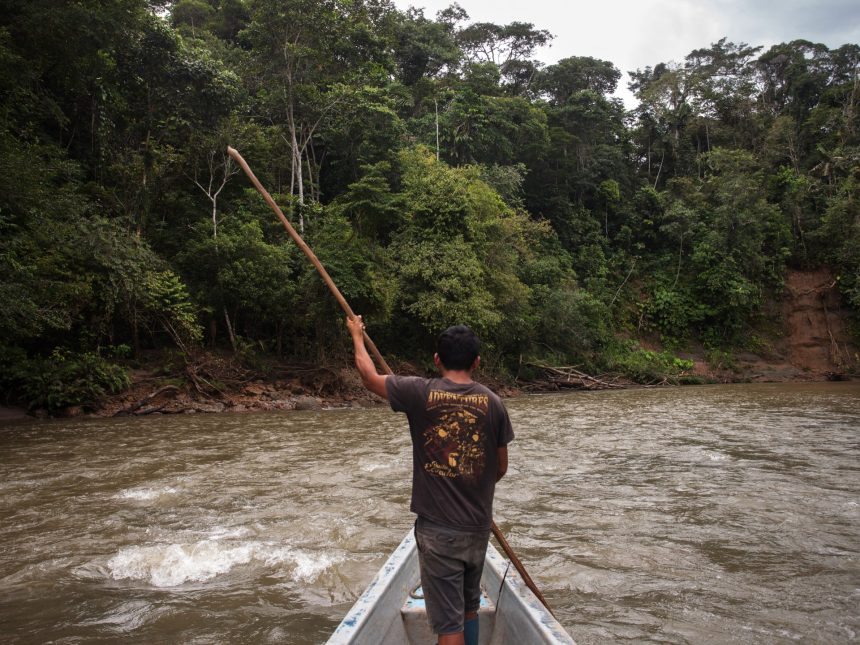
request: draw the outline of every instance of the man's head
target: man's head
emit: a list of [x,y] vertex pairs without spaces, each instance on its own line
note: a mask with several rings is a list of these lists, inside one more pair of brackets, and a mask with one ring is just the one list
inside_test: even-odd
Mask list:
[[470,371],[474,366],[480,352],[480,341],[473,331],[465,325],[455,325],[442,332],[437,339],[436,348],[439,360],[445,369],[451,371]]

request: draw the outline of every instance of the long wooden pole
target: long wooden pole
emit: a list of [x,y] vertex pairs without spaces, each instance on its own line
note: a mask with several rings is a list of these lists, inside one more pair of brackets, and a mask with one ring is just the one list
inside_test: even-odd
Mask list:
[[[254,186],[278,217],[291,237],[310,260],[343,310],[349,318],[354,318],[355,314],[319,260],[290,223],[269,193],[264,188],[240,154],[233,148],[228,146],[227,153],[233,158],[246,174]],[[549,611],[553,613],[547,602],[531,578],[494,521],[490,525],[493,533],[500,545],[515,567],[528,587]],[[393,372],[365,330],[363,334],[365,342],[371,353],[386,374],[391,375]]]
[[[319,260],[290,223],[274,200],[258,180],[242,156],[234,148],[227,146],[227,152],[238,164],[248,177],[254,186],[278,217],[290,236],[310,260],[337,301],[349,318],[354,318],[355,314]],[[392,371],[372,340],[364,331],[364,340],[371,353],[387,374],[391,375]]]
[[494,521],[492,521],[491,528],[493,534],[505,553],[509,558],[528,587],[535,595],[550,613],[555,616],[546,600],[532,579],[506,539]]

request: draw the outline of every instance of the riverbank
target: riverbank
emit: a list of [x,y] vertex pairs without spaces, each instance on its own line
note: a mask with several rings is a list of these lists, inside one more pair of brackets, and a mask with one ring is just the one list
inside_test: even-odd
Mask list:
[[[476,378],[504,397],[511,397],[523,392],[547,392],[571,389],[611,389],[686,384],[769,383],[808,382],[851,379],[860,377],[860,351],[849,329],[850,313],[843,307],[833,274],[826,269],[787,272],[783,295],[765,306],[762,329],[750,332],[752,349],[733,352],[710,350],[696,343],[668,353],[691,365],[685,371],[662,375],[662,368],[649,369],[646,378],[640,372],[635,382],[619,374],[586,374],[573,367],[529,366],[529,379],[502,380],[480,372]],[[106,396],[91,404],[68,407],[49,415],[48,410],[0,407],[0,423],[32,418],[92,416],[96,417],[288,410],[316,410],[326,408],[366,408],[384,404],[381,399],[365,391],[351,362],[346,359],[335,365],[283,364],[270,357],[254,357],[251,366],[228,352],[199,351],[190,359],[180,359],[174,351],[155,351],[127,364],[132,385],[121,393]],[[648,353],[665,355],[659,336],[643,334],[629,339]],[[421,374],[421,369],[407,363],[393,365],[396,373]]]
[[[188,414],[218,412],[232,412],[236,413],[266,411],[301,410],[317,410],[335,408],[366,408],[384,405],[383,399],[365,390],[355,369],[350,366],[331,367],[283,369],[280,376],[267,378],[257,374],[250,374],[245,382],[233,384],[229,387],[220,384],[220,391],[214,392],[199,391],[192,382],[178,386],[140,370],[134,374],[135,382],[128,391],[103,401],[99,407],[88,412],[93,417],[162,414]],[[503,397],[517,396],[520,392],[519,388],[496,380],[479,378]],[[414,367],[405,364],[398,373],[418,373]],[[71,413],[87,413],[82,409]]]
[[[183,378],[178,374],[164,374],[156,359],[151,365],[131,370],[132,386],[122,393],[106,397],[93,406],[72,406],[54,415],[62,418],[166,415],[274,411],[367,408],[383,405],[383,400],[364,389],[356,371],[349,365],[329,367],[279,366],[276,375],[252,372],[231,364],[230,360],[222,356],[216,362],[238,378],[232,379]],[[825,365],[796,364],[775,349],[765,353],[746,352],[707,359],[701,352],[680,352],[680,356],[692,362],[694,367],[682,375],[650,386],[666,386],[684,384],[816,382],[857,378],[834,372]],[[524,392],[534,393],[574,389],[605,389],[602,384],[609,384],[610,377],[596,374],[594,383],[554,379],[507,382],[480,374],[476,378],[504,397],[515,397]],[[29,418],[49,418],[45,410],[29,411],[13,407],[0,407],[0,422],[20,421]],[[615,376],[611,380],[612,388],[639,388],[648,386]],[[413,365],[403,364],[396,368],[397,373],[420,373]],[[204,354],[200,360],[211,365],[216,359]]]

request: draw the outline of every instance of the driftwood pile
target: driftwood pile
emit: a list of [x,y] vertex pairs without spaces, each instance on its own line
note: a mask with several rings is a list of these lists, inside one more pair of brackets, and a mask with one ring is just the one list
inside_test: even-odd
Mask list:
[[344,387],[341,376],[335,369],[315,364],[296,363],[292,364],[280,364],[272,369],[271,375],[278,378],[295,380],[308,391],[317,396],[328,394],[335,394]]
[[159,412],[166,407],[168,401],[164,401],[159,405],[150,405],[163,394],[169,394],[174,395],[179,392],[178,386],[172,385],[166,385],[156,390],[133,404],[116,412],[113,416],[145,415]]
[[607,375],[593,376],[581,371],[575,366],[552,366],[534,363],[527,363],[543,371],[543,377],[533,384],[535,389],[545,389],[547,385],[562,389],[578,389],[593,390],[622,389],[629,386],[618,382],[621,377],[617,375]]
[[[208,354],[201,354],[193,356],[186,355],[184,364],[172,374],[165,375],[166,378],[180,379],[187,382],[191,390],[200,398],[207,400],[218,399],[229,400],[228,392],[234,391],[254,379],[254,374],[240,365],[235,361]],[[113,416],[141,416],[161,412],[181,393],[183,388],[173,384],[167,384],[159,387],[136,402],[117,411]]]
[[208,354],[201,355],[187,360],[185,364],[184,374],[198,393],[205,397],[227,397],[226,392],[253,380],[254,374],[240,365],[235,361]]

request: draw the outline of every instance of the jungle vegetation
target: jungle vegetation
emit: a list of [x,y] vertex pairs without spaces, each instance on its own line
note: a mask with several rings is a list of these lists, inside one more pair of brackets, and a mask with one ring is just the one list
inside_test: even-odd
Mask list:
[[610,61],[573,56],[548,65],[535,59],[535,49],[553,39],[549,31],[528,23],[475,23],[456,3],[432,18],[419,10],[399,11],[387,0],[0,0],[0,386],[6,397],[49,408],[87,400],[128,385],[124,366],[148,350],[170,348],[185,354],[207,345],[251,359],[262,356],[299,361],[338,361],[348,354],[341,314],[310,266],[224,151],[228,143],[240,151],[318,255],[386,355],[425,363],[436,332],[451,323],[471,324],[485,340],[484,365],[499,375],[522,375],[531,362],[620,370],[635,377],[674,369],[674,354],[641,350],[634,340],[641,334],[657,335],[672,352],[694,343],[719,352],[758,343],[787,268],[829,266],[849,307],[860,312],[860,46],[848,43],[836,49],[802,39],[765,49],[724,39],[690,52],[683,61],[630,71],[638,106],[630,111],[613,95],[622,74]]

